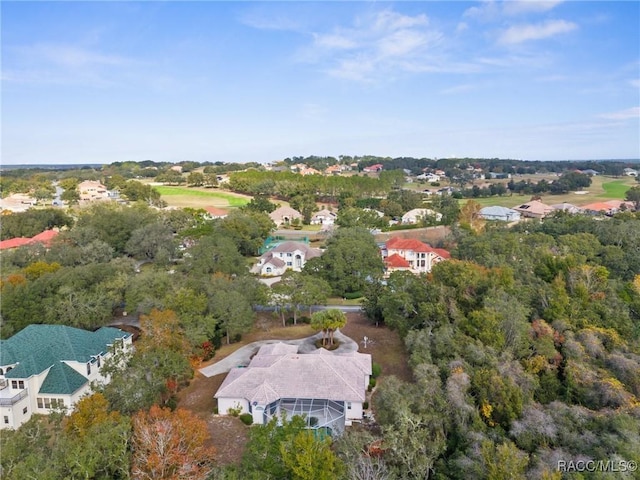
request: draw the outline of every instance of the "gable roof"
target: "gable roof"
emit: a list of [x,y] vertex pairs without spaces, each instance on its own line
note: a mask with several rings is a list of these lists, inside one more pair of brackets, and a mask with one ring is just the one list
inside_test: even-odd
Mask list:
[[410,264],[403,257],[398,254],[394,254],[387,257],[384,261],[387,266],[393,268],[409,268]]
[[336,218],[337,216],[338,215],[334,212],[330,211],[327,209],[322,209],[314,214],[312,218],[327,217],[331,217]]
[[293,252],[297,250],[301,251],[305,254],[305,258],[307,259],[315,257],[320,256],[322,252],[318,249],[311,247],[304,242],[290,241],[286,241],[279,244],[268,252],[266,255],[273,252],[276,253],[284,253]]
[[537,215],[541,215],[543,216],[553,211],[553,208],[537,200],[535,200],[522,204],[513,209],[520,212],[531,213]]
[[290,207],[286,206],[281,206],[269,214],[269,216],[273,221],[277,223],[283,219],[284,217],[288,217],[292,219],[299,218],[303,218],[302,214],[296,210]]
[[288,353],[290,348],[282,348],[287,353],[271,354],[271,352],[280,351],[280,347],[268,345],[269,348],[262,347],[247,368],[238,368],[231,370],[214,396],[218,398],[244,398],[251,402],[267,404],[282,398],[324,399],[338,401],[364,401],[366,392],[365,375],[371,375],[371,355],[354,352],[347,354],[334,354],[328,351],[311,354]]
[[61,325],[49,325],[33,324],[28,326],[8,339],[0,341],[0,366],[13,365],[18,365],[4,375],[8,378],[27,378],[33,375],[39,374],[58,363],[65,361],[74,361],[85,363],[91,360],[93,356],[106,353],[115,340],[131,336],[131,334],[115,328],[103,327],[94,332]]
[[507,218],[514,217],[520,217],[520,212],[513,209],[501,206],[486,206],[488,207],[481,208],[479,212],[481,216],[498,217],[503,217]]
[[53,365],[49,371],[38,393],[43,394],[72,394],[87,383],[88,379],[63,362],[58,362]]

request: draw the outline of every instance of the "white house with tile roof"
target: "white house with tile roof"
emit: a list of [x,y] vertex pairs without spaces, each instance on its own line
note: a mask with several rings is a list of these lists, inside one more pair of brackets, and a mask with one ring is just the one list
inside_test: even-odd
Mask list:
[[252,273],[264,276],[280,276],[287,270],[301,271],[308,260],[321,255],[321,250],[311,247],[305,243],[294,241],[286,241],[279,244],[275,247],[262,255],[259,259],[257,264],[251,269]]
[[301,213],[294,209],[287,206],[283,206],[278,208],[269,214],[269,216],[276,226],[287,225],[291,224],[294,220],[298,219],[302,222],[303,216]]
[[231,370],[214,396],[218,401],[218,411],[223,415],[233,410],[252,414],[254,424],[265,424],[274,417],[281,418],[283,414],[290,418],[294,415],[306,416],[310,428],[329,428],[335,433],[340,434],[345,427],[363,418],[363,405],[372,370],[371,355],[357,352],[337,354],[321,348],[309,354],[299,354],[297,346],[279,343],[262,346],[247,367],[239,367]]
[[90,392],[92,383],[108,383],[109,378],[103,375],[101,371],[104,362],[112,356],[114,347],[128,352],[132,347],[132,334],[115,328],[103,327],[94,332],[61,325],[51,325],[31,324],[8,339],[0,341],[0,429],[15,429],[30,419],[33,413],[48,414],[54,409],[65,407],[67,412],[71,412],[79,399]]

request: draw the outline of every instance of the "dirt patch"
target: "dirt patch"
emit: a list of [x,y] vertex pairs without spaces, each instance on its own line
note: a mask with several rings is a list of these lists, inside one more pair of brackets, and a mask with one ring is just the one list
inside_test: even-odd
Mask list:
[[239,464],[243,454],[248,439],[249,427],[243,424],[238,418],[226,416],[212,416],[208,420],[209,431],[211,436],[210,443],[216,450],[216,463],[220,465]]
[[[341,329],[341,332],[348,336],[358,343],[360,353],[368,353],[372,355],[372,361],[381,365],[382,369],[381,377],[394,375],[405,381],[412,381],[412,374],[408,364],[408,357],[402,340],[397,333],[384,326],[376,326],[370,323],[363,313],[347,313],[347,325]],[[364,347],[364,337],[367,336],[368,340],[366,350]]]

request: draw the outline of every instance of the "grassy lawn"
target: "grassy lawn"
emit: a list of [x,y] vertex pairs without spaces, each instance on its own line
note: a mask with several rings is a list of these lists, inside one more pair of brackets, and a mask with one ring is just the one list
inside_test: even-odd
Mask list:
[[359,299],[346,299],[339,297],[330,297],[327,302],[328,305],[352,306],[357,306],[361,305],[361,298]]
[[627,180],[618,180],[614,181],[602,183],[602,189],[606,192],[602,195],[599,195],[599,198],[614,199],[624,199],[626,193],[633,185]]
[[167,202],[170,206],[185,207],[192,207],[196,208],[206,206],[233,207],[238,207],[246,205],[251,199],[251,197],[223,191],[200,188],[192,188],[177,186],[166,186],[162,185],[153,187],[161,194],[163,200]]

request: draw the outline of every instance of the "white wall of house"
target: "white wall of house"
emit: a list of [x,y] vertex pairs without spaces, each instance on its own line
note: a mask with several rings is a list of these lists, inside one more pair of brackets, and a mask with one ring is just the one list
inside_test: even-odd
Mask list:
[[347,421],[354,420],[361,420],[363,417],[363,406],[362,402],[345,402],[345,416]]
[[249,413],[249,404],[248,400],[239,398],[218,398],[218,413],[224,415],[228,414],[229,409],[241,408],[241,413]]

